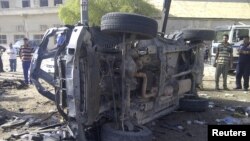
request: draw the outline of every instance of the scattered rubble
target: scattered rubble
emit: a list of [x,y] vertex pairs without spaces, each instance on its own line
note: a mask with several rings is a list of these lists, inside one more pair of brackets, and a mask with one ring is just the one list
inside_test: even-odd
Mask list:
[[233,94],[225,93],[225,97],[234,97],[236,95]]
[[13,117],[13,119],[8,122],[1,125],[0,127],[5,130],[6,129],[12,128],[17,126],[24,125],[26,122],[26,120],[18,117]]
[[3,89],[15,89],[13,88],[18,89],[27,89],[28,87],[27,83],[26,85],[25,82],[22,80],[18,80],[20,79],[14,80],[10,80],[6,79],[2,81],[0,81],[0,87]]
[[235,108],[231,107],[225,107],[224,109],[227,111],[231,112],[235,112]]
[[174,125],[166,123],[162,124],[161,123],[160,127],[163,128],[175,131],[179,132],[183,132],[185,130],[183,126],[179,125]]
[[215,103],[211,101],[208,103],[208,108],[214,108],[215,107]]
[[6,124],[7,117],[5,116],[0,115],[0,125],[4,124],[5,122]]
[[222,124],[232,125],[236,124],[240,124],[241,122],[238,118],[230,117],[232,116],[228,116],[222,119],[216,119],[216,122]]
[[203,125],[207,123],[205,121],[195,120],[192,122],[196,124]]

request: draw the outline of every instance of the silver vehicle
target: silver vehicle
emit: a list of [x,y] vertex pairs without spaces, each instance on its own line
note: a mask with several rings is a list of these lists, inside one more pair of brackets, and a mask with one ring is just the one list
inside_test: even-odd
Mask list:
[[[169,113],[178,108],[183,110],[199,112],[204,111],[207,107],[207,101],[198,97],[196,87],[200,82],[198,78],[203,75],[203,59],[201,49],[204,47],[203,40],[212,40],[214,36],[214,31],[210,30],[184,30],[181,32],[164,37],[164,34],[158,34],[157,29],[157,22],[150,18],[140,15],[114,12],[103,15],[100,27],[90,27],[84,24],[48,29],[44,36],[43,40],[35,54],[32,62],[31,73],[32,80],[40,93],[44,96],[54,101],[59,111],[67,123],[69,128],[69,132],[67,136],[79,141],[91,140],[112,141],[123,141],[127,140],[132,141],[152,141],[152,133],[144,124],[161,117]],[[52,50],[48,50],[48,39],[59,32],[64,32],[66,39],[64,43]],[[41,69],[41,62],[45,59],[54,55],[55,65],[55,72],[53,77]],[[39,79],[43,79],[55,88],[55,93],[51,93],[40,83]],[[165,21],[168,13],[165,13]]]

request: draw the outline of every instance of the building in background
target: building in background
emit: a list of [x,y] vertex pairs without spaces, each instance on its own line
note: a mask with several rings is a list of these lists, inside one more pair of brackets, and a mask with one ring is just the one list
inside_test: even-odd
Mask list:
[[24,37],[28,37],[29,39],[33,39],[39,41],[42,39],[43,35],[47,28],[52,27],[58,27],[62,25],[58,17],[58,7],[59,5],[64,3],[65,0],[0,0],[0,44],[3,45],[7,46],[8,44],[12,42],[12,43]]
[[[168,34],[177,30],[185,29],[190,28],[206,28],[213,29],[218,26],[226,25],[241,24],[250,24],[250,0],[172,0],[170,9],[168,25],[166,30]],[[163,0],[149,0],[150,3],[154,5],[159,9],[162,10],[163,6]],[[159,27],[161,27],[160,23],[159,21]],[[158,20],[160,21],[160,17]]]
[[[58,5],[62,4],[67,0],[0,0],[0,44],[7,46],[10,42],[14,42],[19,39],[25,36],[26,37],[40,41],[45,30],[50,27],[57,27],[62,25],[58,17]],[[218,26],[225,25],[240,24],[250,24],[250,5],[249,0],[172,0],[168,22],[166,31],[169,33],[179,30],[190,28],[207,28],[212,29]],[[146,0],[148,1],[162,11],[163,5],[163,0]],[[160,15],[156,18],[159,22],[159,29],[161,26]]]

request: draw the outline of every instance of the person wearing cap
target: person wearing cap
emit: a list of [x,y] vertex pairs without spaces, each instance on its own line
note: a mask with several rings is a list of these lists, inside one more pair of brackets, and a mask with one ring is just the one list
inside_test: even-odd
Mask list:
[[27,84],[32,84],[31,80],[29,78],[29,70],[33,54],[33,48],[31,48],[28,44],[28,38],[24,38],[23,41],[24,41],[24,45],[22,46],[21,47],[19,52],[21,61],[22,61],[23,73],[26,85]]
[[241,80],[243,76],[244,83],[243,81],[244,91],[248,91],[249,86],[249,82],[250,66],[250,49],[249,36],[244,36],[243,39],[243,44],[241,44],[238,50],[239,57],[238,59],[238,63],[236,69],[236,90],[238,89],[242,89],[242,85]]

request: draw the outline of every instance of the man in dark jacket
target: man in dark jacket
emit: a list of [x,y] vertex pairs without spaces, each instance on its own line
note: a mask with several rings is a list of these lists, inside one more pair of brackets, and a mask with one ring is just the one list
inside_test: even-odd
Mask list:
[[234,89],[242,89],[241,79],[243,75],[244,82],[243,84],[245,92],[246,91],[248,91],[249,85],[249,81],[250,65],[250,49],[249,36],[245,36],[243,39],[243,44],[239,47],[238,51],[239,55],[238,62],[236,70],[236,88]]
[[7,51],[5,50],[7,49],[2,46],[0,46],[0,72],[4,72],[3,67],[2,56],[3,52]]

